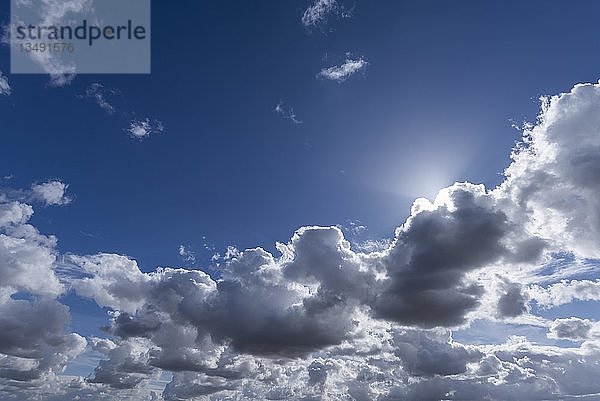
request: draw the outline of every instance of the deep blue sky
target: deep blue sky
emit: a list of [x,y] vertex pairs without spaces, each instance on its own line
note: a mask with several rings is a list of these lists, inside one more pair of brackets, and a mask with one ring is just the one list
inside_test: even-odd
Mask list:
[[[128,254],[137,259],[144,270],[182,263],[176,249],[182,243],[199,252],[199,264],[206,264],[211,252],[202,252],[203,236],[221,252],[227,245],[272,247],[275,241],[286,241],[299,226],[341,224],[360,219],[373,237],[389,236],[404,219],[415,196],[433,195],[437,189],[459,179],[496,185],[518,133],[510,124],[535,119],[541,94],[565,92],[576,82],[597,82],[600,59],[600,28],[597,22],[600,3],[591,0],[571,3],[567,9],[560,1],[388,1],[343,3],[354,10],[352,18],[332,21],[322,30],[307,31],[299,21],[308,2],[274,0],[236,3],[211,1],[152,2],[152,75],[80,75],[67,87],[51,88],[45,76],[9,75],[14,95],[0,99],[0,175],[15,175],[9,186],[22,187],[54,177],[68,183],[75,201],[68,207],[37,210],[33,221],[42,232],[55,234],[60,239],[59,250],[83,254],[104,251]],[[340,62],[347,51],[370,62],[366,70],[341,83],[315,78],[320,69]],[[78,98],[94,81],[119,90],[117,116],[109,116],[90,99]],[[167,131],[139,142],[123,132],[131,115],[156,118],[164,123]],[[304,123],[296,124],[273,111],[281,99]],[[8,48],[0,48],[0,70],[9,72]],[[8,20],[8,2],[1,2],[0,19]]]

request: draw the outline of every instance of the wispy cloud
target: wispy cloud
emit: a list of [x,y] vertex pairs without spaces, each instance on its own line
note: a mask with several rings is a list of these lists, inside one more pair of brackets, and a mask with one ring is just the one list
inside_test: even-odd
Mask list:
[[313,4],[306,9],[302,16],[301,21],[304,26],[307,27],[318,25],[324,22],[329,14],[336,11],[338,7],[337,0],[315,0]]
[[93,83],[86,89],[85,96],[86,98],[90,98],[95,100],[99,107],[101,108],[109,114],[114,114],[116,110],[115,106],[109,101],[109,97],[116,95],[119,92],[115,89],[109,89],[105,88],[102,84],[98,83]]
[[186,262],[195,262],[196,258],[195,252],[191,251],[188,247],[184,245],[180,245],[178,251],[178,252],[182,259]]
[[[18,6],[24,9],[22,11],[32,16],[37,15],[38,26],[55,26],[66,25],[73,16],[85,17],[89,19],[95,18],[95,10],[93,0],[71,0],[67,1],[57,0],[46,0],[41,2],[42,7],[39,6],[39,2],[23,1],[17,2]],[[30,52],[29,55],[33,62],[37,64],[40,68],[50,76],[50,86],[60,87],[70,84],[76,75],[76,66],[71,62],[67,62],[61,58],[60,53],[46,52]],[[27,41],[27,39],[18,39],[15,30],[17,28],[10,25],[5,28],[2,40],[5,44],[16,47]]]
[[84,94],[76,97],[83,99],[93,99],[97,105],[108,114],[129,121],[124,131],[133,138],[142,139],[146,138],[153,134],[164,132],[165,128],[163,123],[160,120],[148,117],[144,118],[134,118],[137,114],[135,111],[127,110],[121,105],[115,105],[116,97],[121,94],[120,90],[116,88],[110,88],[101,83],[95,82],[88,86]]
[[336,81],[340,83],[344,81],[354,74],[365,69],[369,64],[362,56],[357,58],[348,58],[340,65],[333,66],[323,69],[318,73],[318,77],[324,78],[330,80]]
[[284,102],[280,101],[276,106],[274,110],[275,112],[284,118],[290,120],[296,124],[302,124],[302,121],[298,119],[293,108],[291,107],[289,108],[285,107]]

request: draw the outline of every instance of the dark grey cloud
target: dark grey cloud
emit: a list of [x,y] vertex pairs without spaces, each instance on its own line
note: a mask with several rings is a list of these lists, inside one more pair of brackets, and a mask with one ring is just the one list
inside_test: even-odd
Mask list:
[[146,344],[129,341],[124,341],[119,344],[113,344],[113,346],[108,348],[102,347],[95,347],[99,351],[104,351],[106,355],[106,359],[101,360],[95,369],[92,376],[89,380],[92,383],[99,383],[104,384],[116,389],[128,389],[133,388],[149,378],[153,371],[153,367],[148,364],[148,348]]
[[584,340],[590,338],[591,332],[595,325],[590,320],[574,317],[570,317],[572,318],[560,319],[555,320],[550,326],[548,335],[550,338],[574,340]]
[[420,376],[428,376],[441,375],[445,376],[466,373],[468,363],[477,362],[483,357],[483,353],[474,347],[469,347],[453,342],[448,332],[433,332],[409,330],[396,333],[393,340],[395,354],[403,361],[403,367],[413,375]]
[[499,317],[515,317],[527,312],[528,298],[521,285],[515,283],[503,282],[500,288],[500,297],[498,300],[497,309]]
[[377,298],[374,307],[379,316],[405,324],[412,324],[427,327],[460,325],[465,322],[466,314],[477,307],[484,288],[474,283],[465,282],[465,274],[470,271],[496,262],[511,253],[503,241],[511,226],[504,212],[495,208],[491,196],[481,188],[465,184],[458,184],[448,189],[446,202],[431,210],[423,210],[413,216],[398,232],[397,237],[385,261],[390,279],[385,289]]

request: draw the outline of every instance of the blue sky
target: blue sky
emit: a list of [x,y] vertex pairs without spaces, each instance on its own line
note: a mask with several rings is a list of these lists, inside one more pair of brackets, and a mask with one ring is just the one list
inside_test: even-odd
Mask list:
[[[105,287],[115,276],[139,286],[168,279],[145,274],[163,266],[208,271],[214,280],[238,282],[236,262],[251,265],[258,256],[242,250],[259,247],[272,254],[286,279],[304,282],[286,270],[290,262],[275,244],[284,243],[295,261],[320,244],[336,240],[338,233],[305,230],[289,241],[299,227],[338,226],[357,254],[366,240],[397,241],[379,247],[389,280],[373,299],[358,298],[355,314],[390,325],[385,333],[411,344],[413,334],[393,330],[449,330],[457,341],[464,341],[468,363],[488,363],[492,355],[469,344],[499,344],[515,334],[535,343],[566,348],[596,341],[597,337],[569,339],[556,319],[578,318],[591,328],[598,321],[595,265],[597,260],[596,186],[586,174],[595,172],[598,129],[593,118],[597,99],[576,83],[598,82],[600,38],[596,23],[600,4],[590,1],[339,1],[178,2],[152,1],[152,74],[78,75],[65,85],[54,85],[48,75],[10,74],[9,45],[0,46],[0,70],[10,88],[0,100],[0,201],[34,205],[35,214],[1,232],[18,238],[16,226],[30,224],[43,235],[56,235],[57,245],[45,245],[56,258],[51,269],[68,289],[51,294],[70,309],[72,330],[86,338],[87,345],[78,358],[89,358],[94,336],[110,338],[116,350],[130,347],[131,336],[120,335],[118,312],[148,324],[163,305],[125,301]],[[424,269],[437,269],[437,258],[445,258],[451,275],[463,268],[451,298],[475,303],[440,322],[427,319],[435,304],[418,319],[404,310],[423,293],[412,293],[411,282]],[[212,341],[223,341],[242,356],[270,353],[242,330],[231,332],[224,325],[209,329]],[[534,131],[536,157],[521,153],[506,178],[503,174],[527,121],[526,136]],[[493,291],[513,297],[518,313],[500,311],[491,322],[484,318]],[[199,379],[187,371],[163,369],[161,374],[177,374],[164,399],[185,399],[178,390]],[[456,223],[476,212],[491,226],[450,229],[433,221],[438,212]],[[468,395],[479,390],[443,374],[429,386]],[[559,287],[562,280],[583,280],[589,297],[562,302],[570,287]],[[67,183],[63,198],[52,200],[34,186],[47,183]],[[356,399],[404,399],[419,389],[404,388]],[[356,257],[367,266],[355,272],[376,271],[380,254],[344,256],[344,263]],[[429,365],[400,358],[408,375],[423,377]],[[445,250],[467,248],[460,238],[466,232],[474,248],[454,267],[455,253]],[[314,24],[303,23],[303,15],[320,5],[326,9]],[[426,332],[420,344],[446,344],[443,334]],[[544,169],[538,166],[549,146],[562,149]],[[419,260],[399,262],[393,256],[419,254],[430,264],[419,269]],[[542,268],[559,260],[562,251],[572,259],[549,273]],[[0,5],[0,23],[10,23],[8,2]],[[545,112],[539,97],[561,94]],[[90,374],[71,361],[66,375]],[[142,337],[166,353],[167,347],[149,333]],[[347,332],[326,346],[355,341]],[[310,351],[321,357],[331,351],[321,343]],[[450,186],[458,181],[485,185],[484,193],[472,186]],[[410,210],[418,197],[427,197],[431,204]],[[328,265],[319,252],[306,265]],[[557,284],[555,298],[536,290]],[[38,290],[25,284],[15,299]],[[497,388],[486,393],[491,399],[510,390]],[[209,352],[197,343],[190,347],[210,359]],[[144,377],[141,381],[157,387],[162,379]],[[498,214],[511,224],[509,230],[493,218]],[[472,279],[482,288],[481,293],[464,283]],[[201,325],[196,314],[189,324],[199,331]],[[503,251],[487,244],[496,236]],[[324,292],[331,279],[318,277]],[[84,288],[81,277],[90,277],[93,283]],[[287,349],[275,353],[295,358]],[[103,384],[99,373],[90,383]],[[335,391],[350,392],[348,383]],[[450,188],[433,202],[440,189]],[[554,179],[540,180],[545,171]],[[65,265],[79,273],[64,273]],[[98,253],[115,257],[94,259]]]

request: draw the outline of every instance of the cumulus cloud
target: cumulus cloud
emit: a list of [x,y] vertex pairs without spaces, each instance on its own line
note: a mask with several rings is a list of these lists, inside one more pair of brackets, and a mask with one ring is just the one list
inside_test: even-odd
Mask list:
[[71,202],[72,199],[66,195],[68,185],[56,180],[48,181],[44,183],[32,185],[32,195],[34,200],[38,200],[48,205],[65,205]]
[[600,188],[600,137],[597,133],[600,122],[599,108],[600,102],[600,88],[598,84],[581,84],[574,87],[571,92],[543,99],[543,109],[536,125],[525,131],[523,145],[515,150],[512,163],[506,171],[506,180],[498,190],[519,208],[513,208],[515,214],[527,222],[529,229],[552,240],[557,247],[573,251],[579,256],[595,258],[600,256],[600,250],[597,245],[600,238],[600,201],[597,195]]
[[12,89],[8,81],[8,79],[0,70],[0,95],[4,95],[7,96],[11,94],[12,93]]
[[70,319],[68,308],[57,301],[57,297],[66,291],[53,270],[56,257],[56,238],[43,235],[28,223],[33,213],[32,206],[16,201],[0,202],[0,324],[2,328],[0,335],[0,394],[13,392],[9,389],[32,386],[38,388],[61,372],[70,360],[85,350],[86,342],[84,338],[68,330]]
[[508,282],[504,282],[500,285],[499,292],[500,290],[500,295],[497,306],[497,312],[499,317],[516,317],[528,311],[528,303],[529,299],[527,293],[520,284]]
[[133,120],[130,124],[126,131],[128,132],[131,137],[139,139],[143,139],[149,137],[150,135],[164,132],[164,125],[159,121],[155,119],[146,118],[141,120]]
[[318,77],[327,79],[335,81],[339,83],[343,82],[351,76],[356,73],[365,70],[369,63],[362,57],[356,58],[347,58],[342,64],[325,68],[322,69],[317,75]]
[[572,318],[558,319],[551,324],[548,335],[549,338],[576,340],[583,340],[589,338],[590,333],[594,325],[590,320],[571,317]]
[[71,285],[80,295],[94,299],[101,307],[110,307],[116,310],[134,313],[144,302],[144,294],[151,278],[139,270],[136,262],[124,256],[109,254],[99,254],[94,256],[84,257],[70,255],[68,261],[81,267],[86,275],[72,281]]
[[[416,199],[405,222],[397,228],[393,237],[373,250],[353,247],[338,227],[302,227],[273,253],[261,248],[238,250],[234,248],[208,272],[170,267],[144,272],[132,258],[116,254],[67,255],[64,262],[70,266],[57,277],[55,238],[41,234],[28,223],[34,208],[18,200],[0,199],[0,323],[9,329],[0,334],[0,392],[16,399],[31,399],[32,392],[52,398],[136,399],[158,399],[148,390],[164,371],[172,377],[162,393],[164,400],[206,399],[373,400],[456,399],[559,399],[600,394],[600,386],[594,378],[600,373],[600,354],[595,322],[578,317],[543,322],[549,338],[582,342],[573,347],[540,346],[523,337],[510,337],[502,344],[470,344],[453,339],[452,329],[459,326],[465,329],[473,317],[501,321],[535,313],[530,303],[551,307],[578,299],[599,300],[597,280],[550,282],[543,268],[559,252],[569,252],[580,258],[596,257],[600,227],[595,166],[600,157],[600,85],[577,85],[571,92],[546,100],[537,123],[526,130],[524,141],[515,151],[504,182],[492,189],[469,183],[457,183],[440,191],[434,200]],[[102,357],[88,378],[75,378],[69,386],[56,374],[86,346],[86,340],[68,330],[68,309],[56,299],[67,290],[111,311],[103,330],[108,338],[89,339],[90,348]],[[43,383],[52,383],[53,393]],[[26,291],[31,297],[16,296]]]

